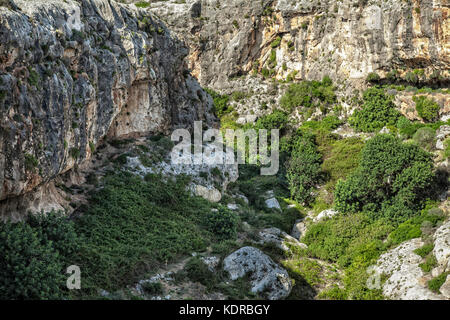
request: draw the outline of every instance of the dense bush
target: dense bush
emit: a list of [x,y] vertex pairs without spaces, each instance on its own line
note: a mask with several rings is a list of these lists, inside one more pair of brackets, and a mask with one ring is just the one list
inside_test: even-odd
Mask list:
[[450,273],[450,272],[444,272],[438,276],[428,281],[428,285],[429,289],[436,293],[440,293],[440,289],[445,282],[447,278],[447,277]]
[[436,132],[431,128],[427,127],[423,127],[419,129],[418,129],[413,136],[413,140],[421,147],[429,151],[433,150],[435,146],[435,142]]
[[233,108],[229,105],[229,101],[230,99],[228,95],[222,95],[210,89],[205,89],[205,91],[209,94],[210,94],[213,99],[214,104],[214,108],[213,110],[217,117],[221,118],[224,115],[233,111]]
[[301,203],[310,204],[314,199],[313,192],[321,177],[321,171],[322,157],[317,148],[314,135],[305,130],[299,130],[296,135],[292,140],[292,150],[291,157],[287,164],[287,178],[292,198]]
[[222,240],[231,239],[236,236],[236,231],[237,223],[238,219],[236,214],[232,211],[224,207],[220,206],[219,208],[206,213],[205,218],[205,224],[208,230],[212,232],[215,236]]
[[401,114],[396,109],[391,97],[386,95],[383,89],[374,87],[366,90],[363,95],[363,104],[362,109],[356,110],[350,119],[350,123],[356,130],[366,132],[374,132],[388,125],[396,125]]
[[159,282],[144,282],[142,285],[142,289],[143,289],[145,293],[152,295],[158,295],[163,294],[163,287],[161,283]]
[[397,128],[399,132],[403,137],[404,138],[412,138],[415,133],[421,128],[427,127],[433,129],[435,132],[440,126],[445,125],[449,125],[450,123],[450,119],[446,122],[441,121],[430,123],[412,122],[405,117],[400,117],[398,121],[397,122]]
[[414,96],[413,99],[416,105],[416,109],[419,115],[423,120],[428,121],[432,121],[436,120],[439,116],[439,112],[440,108],[439,104],[434,101],[434,100],[426,98],[425,96]]
[[291,84],[285,94],[280,101],[281,106],[287,111],[290,112],[295,108],[301,106],[308,108],[312,107],[316,107],[322,104],[327,105],[333,104],[336,100],[333,84],[329,77],[324,77],[322,81],[303,81],[300,83]]
[[378,82],[380,80],[380,76],[376,73],[374,72],[370,72],[372,73],[369,73],[366,79],[366,81],[371,82]]
[[209,288],[215,284],[216,284],[216,278],[214,274],[209,270],[207,265],[198,257],[193,257],[185,264],[184,270],[186,273],[189,280],[194,282],[198,282],[204,285]]
[[51,212],[47,216],[41,215],[32,218],[26,222],[0,224],[0,249],[2,257],[0,261],[0,299],[54,299],[61,298],[64,293],[65,279],[65,269],[71,264],[70,257],[78,249],[78,240],[72,224],[59,213]]
[[278,129],[282,132],[285,130],[288,124],[288,115],[284,112],[280,110],[276,110],[271,113],[267,115],[263,116],[256,121],[255,126],[254,124],[255,129],[265,129],[267,130]]
[[414,145],[402,143],[401,140],[392,136],[383,134],[376,136],[367,142],[362,151],[361,160],[357,169],[344,181],[338,181],[335,192],[335,204],[338,211],[345,212],[358,212],[362,210],[372,212],[376,216],[384,216],[395,221],[402,221],[414,214],[421,201],[426,198],[433,186],[433,163],[430,154]]

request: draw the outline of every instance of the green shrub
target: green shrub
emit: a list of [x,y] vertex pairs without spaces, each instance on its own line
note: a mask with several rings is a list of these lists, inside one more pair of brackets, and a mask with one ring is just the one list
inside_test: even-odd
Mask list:
[[416,109],[419,115],[423,120],[428,121],[432,121],[436,120],[439,116],[439,112],[440,108],[439,104],[434,101],[433,99],[429,99],[424,96],[414,96],[413,99],[416,105]]
[[27,171],[35,172],[35,168],[39,165],[39,161],[31,154],[25,154],[25,167]]
[[339,118],[333,115],[327,115],[321,120],[315,120],[307,121],[302,124],[301,128],[307,129],[311,129],[311,130],[316,132],[318,131],[322,131],[331,132],[331,131],[336,129],[341,125],[343,124],[343,121],[339,120]]
[[303,239],[308,246],[308,250],[309,254],[315,257],[337,263],[344,271],[344,282],[345,288],[337,291],[337,297],[353,299],[379,299],[383,297],[379,290],[369,290],[366,285],[369,276],[367,272],[367,268],[376,262],[380,254],[386,250],[386,246],[383,241],[392,229],[391,225],[385,221],[381,220],[374,222],[363,213],[348,215],[340,215],[328,220],[313,224],[309,227]]
[[311,203],[314,199],[313,191],[318,183],[321,176],[321,171],[322,157],[317,148],[314,135],[304,130],[299,130],[296,136],[293,140],[291,157],[287,164],[287,178],[289,185],[289,189],[291,193],[291,197],[298,202],[307,204]]
[[399,78],[399,74],[398,70],[394,70],[396,69],[392,70],[388,73],[386,77],[390,82],[394,82],[395,81]]
[[340,288],[336,285],[331,288],[326,290],[319,293],[318,297],[319,299],[334,300],[346,300],[347,298],[347,294],[344,289]]
[[258,119],[254,125],[255,129],[265,129],[267,130],[278,129],[282,131],[287,128],[288,122],[288,115],[284,112],[280,110],[276,110],[269,114],[264,116]]
[[342,212],[355,212],[364,211],[371,212],[374,217],[379,217],[383,216],[394,221],[402,222],[415,213],[421,203],[433,189],[434,176],[431,155],[417,146],[404,143],[399,139],[389,135],[381,134],[369,140],[364,147],[361,154],[361,158],[358,168],[344,181],[339,181],[336,186],[335,193],[335,208]]
[[326,155],[323,162],[322,169],[327,176],[328,181],[325,188],[329,191],[333,191],[336,184],[339,179],[344,179],[358,166],[360,159],[360,154],[365,142],[358,138],[347,138],[345,139],[337,140],[331,144],[331,149]]
[[235,238],[236,234],[236,230],[238,218],[234,212],[222,206],[220,206],[217,211],[213,210],[209,212],[205,215],[205,224],[208,230],[212,232],[217,237],[222,240]]
[[440,293],[440,289],[445,282],[447,278],[447,277],[450,273],[449,272],[445,272],[431,280],[428,281],[428,285],[429,289],[436,293]]
[[363,104],[362,109],[355,111],[349,122],[357,131],[370,132],[374,132],[379,130],[385,126],[392,125],[396,125],[399,118],[400,118],[400,114],[396,109],[391,97],[386,95],[385,94],[383,89],[374,87],[366,90],[363,95]]
[[189,280],[193,282],[198,282],[204,285],[209,288],[210,288],[216,284],[216,278],[214,274],[210,271],[208,267],[201,259],[197,257],[193,257],[185,264],[184,270],[186,273]]
[[272,49],[273,48],[277,48],[281,43],[282,39],[279,35],[271,44]]
[[376,73],[374,72],[370,72],[372,73],[369,73],[366,79],[367,82],[378,82],[380,80],[380,76]]
[[444,157],[446,158],[450,158],[450,138],[447,138],[444,142]]
[[329,77],[324,77],[322,81],[303,81],[300,83],[291,84],[285,94],[280,101],[281,106],[287,111],[290,112],[295,108],[301,106],[308,108],[318,106],[321,104],[329,105],[336,102],[336,96],[332,82]]
[[79,158],[80,154],[80,150],[77,148],[74,147],[69,150],[69,153],[72,158],[76,160]]
[[426,259],[424,263],[419,264],[419,267],[425,272],[431,272],[432,269],[437,266],[437,261],[434,255],[430,254]]
[[158,295],[163,294],[163,287],[161,283],[159,282],[144,282],[142,285],[142,289],[143,289],[145,293],[152,295]]
[[135,6],[139,8],[147,8],[150,4],[150,0],[149,2],[145,1],[141,1],[136,3],[135,2]]
[[426,204],[424,209],[423,209],[413,217],[404,222],[399,224],[393,232],[389,234],[388,241],[391,245],[396,245],[408,240],[420,237],[422,234],[422,226],[426,223],[430,224],[431,227],[435,227],[441,221],[445,218],[444,215],[438,214],[434,207],[432,203]]
[[410,71],[406,74],[405,79],[406,81],[412,84],[417,84],[419,81],[419,76],[415,73]]
[[414,254],[415,253],[423,258],[429,254],[434,248],[434,244],[425,244],[425,245],[418,249],[414,250]]
[[429,151],[432,151],[435,147],[435,143],[436,131],[431,128],[427,127],[421,127],[423,128],[419,128],[413,136],[413,140],[421,147]]
[[229,104],[229,99],[230,99],[228,95],[222,95],[210,89],[205,89],[205,91],[209,94],[210,94],[213,99],[214,105],[214,110],[213,110],[217,117],[221,118],[224,115],[233,111],[233,109]]
[[0,265],[0,299],[58,299],[63,296],[66,277],[65,270],[72,263],[71,256],[78,248],[78,238],[74,231],[73,224],[63,217],[61,213],[52,212],[47,215],[39,215],[29,218],[29,221],[13,224],[9,222],[0,224],[0,250],[2,254]]
[[405,241],[416,238],[420,237],[422,233],[419,224],[417,224],[410,220],[408,220],[398,225],[398,227],[389,235],[389,239],[392,244],[399,244]]

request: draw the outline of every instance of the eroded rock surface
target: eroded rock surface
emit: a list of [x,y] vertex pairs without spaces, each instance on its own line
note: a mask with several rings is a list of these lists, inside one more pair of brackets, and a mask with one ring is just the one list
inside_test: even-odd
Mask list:
[[271,258],[258,249],[253,247],[243,247],[226,257],[223,262],[224,270],[228,272],[232,281],[245,276],[245,275],[249,275],[252,287],[252,292],[258,293],[267,292],[267,298],[273,300],[282,299],[288,296],[292,288],[292,282],[286,270],[277,265]]
[[427,288],[427,281],[431,279],[426,277],[419,265],[423,259],[413,251],[424,245],[421,239],[412,239],[387,252],[380,257],[374,270],[379,276],[386,275],[388,279],[382,284],[383,294],[387,297],[396,300],[437,300],[444,299],[442,295],[434,293]]
[[147,11],[112,1],[104,0],[61,1],[57,0],[14,0],[19,9],[13,10],[0,6],[0,179],[0,200],[8,201],[11,197],[22,195],[89,158],[98,142],[106,136],[115,137],[133,136],[150,132],[168,132],[171,128],[190,126],[194,120],[214,121],[209,114],[212,101],[186,69],[184,59],[188,52],[186,46],[173,35],[160,20]]
[[289,75],[299,79],[320,79],[327,74],[334,80],[359,82],[375,71],[382,77],[395,68],[407,67],[399,72],[404,74],[415,69],[424,69],[425,75],[430,75],[436,70],[448,77],[450,58],[448,40],[449,33],[448,29],[449,9],[445,3],[433,0],[419,1],[366,1],[346,0],[342,1],[304,0],[299,1],[283,0],[267,0],[259,1],[237,0],[220,1],[208,0],[190,0],[184,1],[170,0],[150,3],[150,10],[166,20],[168,24],[190,47],[189,63],[194,75],[204,84],[220,89],[226,88],[229,78],[265,69],[278,79],[284,79]]

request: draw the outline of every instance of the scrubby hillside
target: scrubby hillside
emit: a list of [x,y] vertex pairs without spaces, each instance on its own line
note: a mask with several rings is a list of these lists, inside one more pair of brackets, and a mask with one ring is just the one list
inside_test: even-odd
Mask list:
[[[0,265],[0,298],[7,299],[356,299],[450,299],[449,161],[450,157],[448,7],[438,1],[342,1],[337,3],[306,1],[126,1],[92,0],[70,1],[13,1],[0,2],[0,105],[2,109],[0,165],[0,218],[9,221],[0,225],[0,247],[4,263]],[[261,163],[173,165],[170,153],[175,143],[169,138],[173,128],[191,128],[194,120],[203,120],[203,128],[258,130],[280,129],[279,170],[275,175],[260,175]],[[66,267],[76,264],[82,271],[81,289],[68,290]]]

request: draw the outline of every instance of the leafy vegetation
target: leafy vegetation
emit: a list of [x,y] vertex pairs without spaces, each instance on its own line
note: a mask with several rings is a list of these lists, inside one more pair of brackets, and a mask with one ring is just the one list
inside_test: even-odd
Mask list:
[[210,232],[203,227],[207,223],[205,214],[211,211],[211,204],[201,198],[191,197],[185,187],[189,179],[180,177],[176,180],[169,179],[165,180],[158,175],[148,175],[143,179],[128,172],[120,172],[104,177],[103,188],[93,195],[90,204],[76,224],[76,229],[83,241],[83,246],[75,258],[85,275],[83,292],[88,293],[99,287],[108,290],[116,289],[135,280],[137,275],[150,270],[160,263],[169,262],[181,255],[204,249],[213,236]]
[[386,95],[383,89],[375,87],[366,90],[363,95],[363,104],[362,109],[355,111],[352,117],[349,121],[350,123],[356,130],[366,132],[374,132],[381,129],[385,126],[392,125],[392,126],[396,125],[400,115],[396,109],[391,97]]
[[206,225],[207,229],[213,233],[220,239],[230,239],[236,237],[236,227],[238,219],[235,213],[228,209],[224,207],[220,207],[207,213],[206,214]]
[[228,95],[222,95],[210,89],[205,89],[205,91],[209,94],[210,94],[213,99],[214,105],[214,113],[220,118],[226,114],[232,112],[233,108],[229,105],[229,101],[230,99]]
[[298,202],[308,204],[312,202],[314,198],[313,192],[320,178],[321,174],[322,155],[318,152],[314,135],[306,131],[299,130],[292,139],[291,146],[292,150],[290,159],[287,164],[287,178],[292,198]]
[[414,96],[413,99],[416,105],[416,109],[419,115],[423,120],[428,121],[433,121],[437,119],[439,115],[440,106],[435,101],[424,96]]
[[2,299],[58,299],[64,295],[65,277],[65,270],[71,263],[67,258],[76,252],[80,244],[72,222],[70,222],[59,213],[53,212],[44,215],[31,216],[28,221],[13,224],[9,222],[0,224],[0,249],[2,253],[2,258],[0,264],[0,290]]
[[363,211],[370,212],[377,217],[385,217],[391,220],[401,222],[412,216],[433,188],[433,163],[430,155],[415,145],[403,143],[399,139],[389,135],[378,135],[368,141],[362,151],[361,160],[357,169],[344,181],[339,181],[336,186],[335,195],[335,207],[342,212],[356,212]]
[[447,278],[447,277],[450,273],[449,272],[445,272],[443,273],[429,281],[428,280],[428,285],[429,289],[435,292],[435,293],[439,293],[440,291],[440,289],[445,282]]
[[294,108],[302,106],[306,108],[317,107],[321,105],[328,106],[336,102],[336,97],[333,84],[329,77],[324,77],[322,81],[303,81],[300,83],[295,83],[290,85],[287,91],[280,101],[281,106],[288,112],[292,112]]

